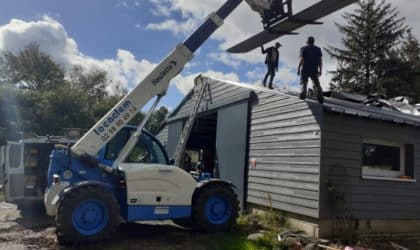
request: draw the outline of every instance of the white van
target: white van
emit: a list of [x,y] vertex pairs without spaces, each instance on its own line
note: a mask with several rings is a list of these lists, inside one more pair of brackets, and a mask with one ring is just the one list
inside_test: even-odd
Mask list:
[[4,194],[6,202],[17,204],[19,209],[30,208],[43,203],[43,197],[47,183],[47,174],[51,152],[56,144],[67,145],[71,145],[76,141],[65,137],[53,137],[49,136],[22,140],[18,142],[8,142],[3,151],[4,164],[1,172]]

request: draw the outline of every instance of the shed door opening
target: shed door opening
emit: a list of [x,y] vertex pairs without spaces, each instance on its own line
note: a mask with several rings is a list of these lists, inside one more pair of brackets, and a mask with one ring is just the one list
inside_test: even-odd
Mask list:
[[216,144],[217,122],[217,113],[213,113],[208,115],[198,117],[195,122],[188,141],[186,148],[185,153],[191,157],[191,166],[183,166],[184,169],[192,169],[197,163],[201,161],[203,172],[211,173],[213,177],[217,177],[217,173],[215,172],[217,163],[216,152]]
[[[186,170],[193,170],[197,163],[201,161],[205,172],[211,173],[213,177],[229,181],[235,186],[241,208],[244,207],[245,199],[244,201],[246,186],[247,160],[248,126],[248,112],[249,104],[248,99],[244,101],[222,107],[212,113],[200,114],[195,121],[184,152],[191,157],[191,163],[185,164],[182,160],[180,167]],[[172,158],[179,140],[185,120],[178,120],[169,124],[168,131],[168,141],[167,150],[170,157]]]

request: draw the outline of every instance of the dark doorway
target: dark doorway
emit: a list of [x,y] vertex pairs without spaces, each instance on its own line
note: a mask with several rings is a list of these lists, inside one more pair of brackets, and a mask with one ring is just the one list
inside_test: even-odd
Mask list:
[[191,157],[191,162],[194,167],[201,159],[201,167],[203,172],[211,173],[213,177],[217,177],[217,173],[215,171],[217,163],[216,154],[216,145],[217,123],[217,113],[214,113],[206,115],[202,115],[197,118],[195,122],[188,141],[185,152],[187,154]]
[[[181,163],[182,169],[190,170],[189,163],[194,168],[198,162],[202,162],[204,166],[203,172],[211,173],[213,177],[229,181],[236,187],[236,191],[242,209],[244,208],[246,189],[247,158],[249,101],[245,100],[234,104],[224,106],[212,112],[199,114],[195,122],[187,143],[185,153],[191,158],[188,165]],[[169,124],[168,135],[168,152],[171,158],[174,152],[183,128],[185,120],[177,120]]]

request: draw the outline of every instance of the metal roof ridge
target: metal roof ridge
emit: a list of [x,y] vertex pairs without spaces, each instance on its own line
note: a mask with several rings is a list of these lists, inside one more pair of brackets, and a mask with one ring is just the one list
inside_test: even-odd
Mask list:
[[252,90],[257,91],[259,91],[268,93],[279,94],[288,97],[296,98],[297,96],[289,94],[284,92],[279,89],[269,89],[265,87],[249,84],[245,83],[241,83],[229,80],[223,80],[215,78],[204,76],[200,76],[204,79],[225,83],[236,86]]

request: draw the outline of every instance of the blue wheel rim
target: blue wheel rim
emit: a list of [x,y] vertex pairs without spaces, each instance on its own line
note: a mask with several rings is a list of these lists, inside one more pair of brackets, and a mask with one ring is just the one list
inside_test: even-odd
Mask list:
[[72,220],[74,228],[80,233],[84,235],[92,235],[96,234],[100,232],[105,228],[108,223],[109,219],[109,213],[108,209],[106,205],[103,201],[96,199],[90,199],[80,202],[74,209],[72,215]]
[[230,219],[232,212],[232,206],[230,202],[224,197],[217,195],[213,195],[215,196],[210,196],[206,202],[205,207],[205,213],[207,220],[213,224],[222,224],[226,222]]

